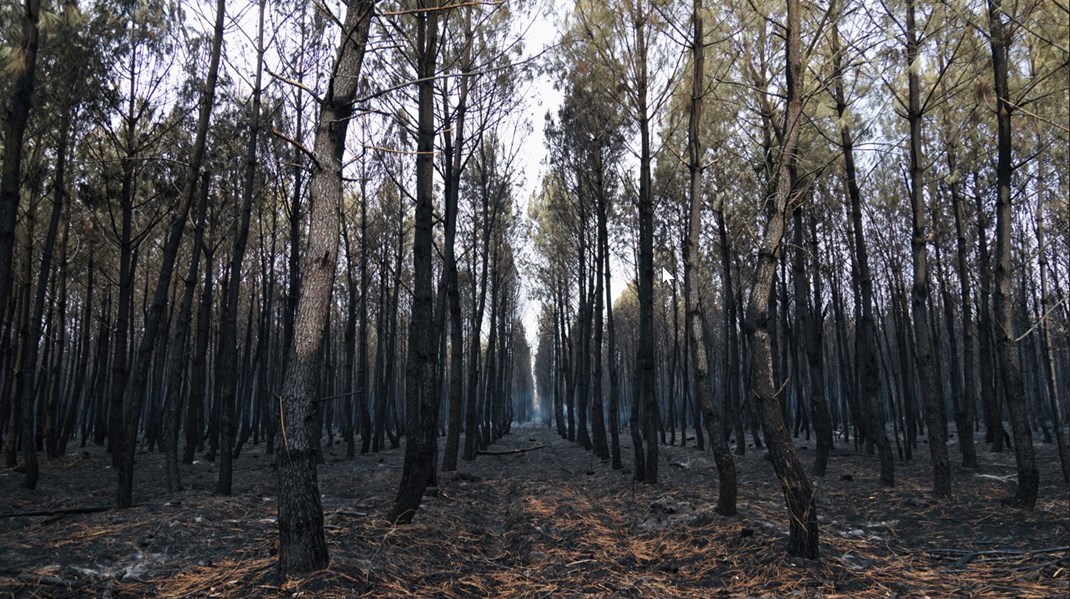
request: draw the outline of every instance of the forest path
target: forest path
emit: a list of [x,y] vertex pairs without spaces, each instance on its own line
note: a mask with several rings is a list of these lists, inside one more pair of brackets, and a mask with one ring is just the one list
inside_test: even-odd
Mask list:
[[[782,495],[762,450],[736,458],[740,477],[739,515],[729,519],[715,514],[716,475],[711,457],[692,446],[661,446],[662,482],[654,486],[633,483],[629,470],[618,471],[545,428],[517,427],[489,449],[502,455],[484,455],[450,473],[440,473],[438,493],[426,497],[412,525],[395,527],[384,520],[397,488],[403,457],[401,448],[346,459],[342,445],[327,448],[319,474],[331,559],[329,570],[279,586],[274,579],[276,537],[275,472],[261,447],[248,447],[236,463],[235,496],[214,497],[215,466],[202,460],[182,468],[188,490],[170,496],[163,491],[163,458],[154,452],[137,456],[135,508],[119,512],[20,516],[12,514],[107,504],[113,500],[115,476],[103,451],[93,446],[53,463],[42,464],[42,483],[34,493],[19,488],[15,470],[0,470],[0,595],[57,597],[141,597],[408,596],[469,597],[596,596],[661,597],[740,596],[885,597],[890,595],[1064,597],[1068,584],[1066,551],[1036,552],[1070,544],[1066,487],[1055,483],[1057,463],[1051,446],[1038,445],[1043,480],[1037,511],[1027,514],[998,505],[1014,488],[1013,454],[981,454],[982,468],[975,472],[955,470],[955,498],[939,503],[929,495],[929,471],[924,459],[897,464],[898,488],[888,491],[877,486],[876,457],[838,448],[818,489],[822,542],[820,561],[798,560],[785,556],[786,529]],[[796,440],[805,464],[813,459],[812,442]],[[626,464],[631,454],[625,437],[623,451]]]

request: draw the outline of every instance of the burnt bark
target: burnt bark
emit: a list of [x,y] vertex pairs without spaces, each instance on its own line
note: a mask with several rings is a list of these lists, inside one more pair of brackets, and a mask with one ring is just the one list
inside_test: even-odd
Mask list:
[[182,489],[178,455],[178,444],[180,421],[182,413],[183,377],[187,361],[187,340],[189,336],[190,323],[201,254],[208,203],[210,175],[203,173],[189,267],[184,282],[182,301],[177,318],[175,335],[172,341],[173,346],[168,358],[162,445],[165,456],[165,474],[168,492],[176,492]]
[[640,11],[634,17],[636,90],[637,96],[635,109],[640,136],[640,166],[638,200],[638,248],[639,360],[637,366],[639,376],[637,397],[642,409],[642,443],[645,447],[641,482],[652,484],[658,483],[658,409],[655,388],[655,375],[656,367],[654,329],[653,200],[651,176],[651,126],[650,107],[648,103],[647,26],[647,16]]
[[434,90],[433,86],[439,35],[439,0],[420,0],[416,14],[416,51],[418,107],[418,121],[416,171],[416,202],[413,249],[413,295],[410,321],[405,393],[406,405],[406,433],[405,456],[402,475],[394,505],[388,517],[390,522],[402,524],[410,522],[419,506],[426,488],[433,483],[437,449],[436,433],[439,403],[435,380],[434,362],[437,356],[437,340],[433,332],[432,243],[433,216]]
[[12,92],[12,100],[4,122],[4,140],[2,164],[0,168],[0,313],[5,312],[13,285],[13,260],[17,215],[20,196],[19,192],[22,173],[23,140],[33,104],[32,100],[35,86],[38,48],[40,43],[39,27],[40,11],[40,0],[25,0],[22,4],[22,36],[19,49],[21,64],[17,70]]
[[1012,115],[1015,105],[1010,97],[1009,80],[1009,53],[1013,35],[1013,24],[1004,23],[1005,13],[1001,0],[988,0],[988,24],[997,104],[996,109],[997,122],[996,215],[995,309],[998,358],[1004,379],[1004,395],[1010,417],[1018,475],[1017,488],[1014,496],[1007,502],[1032,511],[1036,503],[1039,481],[1027,405],[1016,343],[1012,299],[1012,195],[1011,186],[1014,167],[1012,161]]
[[230,283],[228,287],[220,323],[220,343],[218,348],[221,383],[221,393],[217,400],[221,403],[219,472],[215,494],[231,495],[236,424],[236,408],[238,385],[237,313],[241,287],[242,271],[249,231],[252,206],[255,192],[257,143],[260,130],[261,86],[263,63],[263,0],[261,0],[259,15],[256,70],[254,78],[252,103],[249,116],[245,166],[240,213],[234,234],[234,245],[228,269]]
[[688,118],[688,143],[689,195],[686,241],[683,247],[685,320],[686,339],[689,347],[692,378],[689,383],[703,414],[707,434],[717,467],[719,482],[716,512],[729,517],[736,513],[737,482],[736,469],[729,447],[719,409],[715,405],[708,370],[707,343],[700,289],[708,284],[705,268],[696,267],[699,260],[699,236],[701,231],[703,158],[704,151],[700,134],[700,127],[703,111],[705,50],[702,0],[692,0],[692,80],[690,108]]
[[913,217],[911,242],[913,269],[911,292],[912,319],[917,372],[920,385],[933,473],[933,493],[938,496],[951,496],[951,472],[947,447],[946,414],[936,387],[935,358],[929,324],[930,289],[928,267],[928,219],[924,196],[924,157],[922,153],[922,117],[920,79],[917,66],[920,47],[915,21],[915,0],[907,0],[906,29],[907,40],[906,59],[908,74],[908,92],[907,115],[910,132],[909,153],[909,187]]
[[301,259],[302,280],[295,318],[293,343],[288,349],[290,356],[284,377],[281,398],[281,426],[284,442],[278,461],[279,578],[301,575],[327,567],[328,558],[316,468],[318,441],[316,402],[324,345],[324,334],[330,309],[331,287],[337,265],[339,238],[339,205],[342,194],[342,167],[347,129],[351,119],[374,7],[374,0],[348,0],[342,29],[340,45],[332,67],[326,94],[320,104],[313,151],[314,160],[310,185],[310,215],[309,244]]
[[764,426],[770,456],[784,495],[789,514],[789,538],[787,550],[789,554],[809,558],[817,558],[819,551],[818,521],[814,489],[798,457],[781,410],[780,389],[776,388],[774,381],[769,305],[785,227],[785,214],[791,189],[791,168],[796,154],[802,110],[803,69],[800,36],[801,25],[799,0],[787,0],[786,49],[787,106],[779,161],[775,173],[775,190],[760,247],[754,283],[747,311],[746,332],[752,354],[752,388]]

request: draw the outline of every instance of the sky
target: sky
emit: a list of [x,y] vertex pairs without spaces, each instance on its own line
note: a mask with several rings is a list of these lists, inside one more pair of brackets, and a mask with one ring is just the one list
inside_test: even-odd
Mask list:
[[[518,195],[521,209],[526,216],[528,201],[538,192],[544,169],[544,162],[547,154],[544,142],[545,116],[547,112],[555,113],[562,101],[562,94],[554,88],[551,74],[542,72],[535,75],[525,99],[525,117],[532,130],[520,154],[524,161],[524,183]],[[536,0],[532,13],[528,18],[520,20],[522,31],[517,32],[524,36],[525,56],[530,57],[542,54],[557,41],[559,35],[553,12],[560,12],[565,3],[561,0]],[[532,298],[533,285],[537,283],[530,274],[522,272],[524,289],[523,323],[533,358],[537,348],[538,316],[541,309],[540,304]],[[530,240],[524,239],[522,251],[530,257],[531,247]]]

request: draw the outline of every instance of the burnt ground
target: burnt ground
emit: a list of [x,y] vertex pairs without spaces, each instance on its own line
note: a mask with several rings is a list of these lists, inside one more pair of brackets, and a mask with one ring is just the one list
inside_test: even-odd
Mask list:
[[[0,597],[356,597],[360,596],[493,597],[572,596],[669,597],[736,596],[759,597],[1067,597],[1070,529],[1067,487],[1058,480],[1058,461],[1052,446],[1037,444],[1042,484],[1036,511],[1026,512],[1002,506],[999,499],[1014,492],[1014,454],[981,453],[979,471],[954,470],[954,498],[937,502],[930,493],[927,447],[922,444],[913,463],[897,463],[897,488],[889,491],[878,486],[876,458],[839,445],[817,490],[822,540],[820,560],[801,560],[786,556],[786,515],[771,464],[756,450],[739,459],[739,515],[728,519],[714,513],[717,479],[711,456],[689,447],[661,447],[661,484],[641,485],[544,428],[518,428],[492,447],[493,451],[531,450],[483,457],[453,473],[441,473],[437,495],[427,497],[413,524],[394,528],[384,520],[401,474],[402,449],[345,459],[343,446],[329,447],[319,471],[331,558],[328,570],[281,584],[275,579],[276,526],[275,477],[270,458],[253,446],[236,462],[234,496],[213,496],[217,467],[202,460],[182,468],[187,490],[170,496],[164,491],[162,455],[140,454],[136,471],[135,509],[68,514],[57,510],[109,505],[117,481],[101,448],[79,449],[60,461],[43,463],[40,486],[33,493],[20,488],[21,475],[13,470],[0,470]],[[813,442],[797,440],[803,460],[813,461]]]

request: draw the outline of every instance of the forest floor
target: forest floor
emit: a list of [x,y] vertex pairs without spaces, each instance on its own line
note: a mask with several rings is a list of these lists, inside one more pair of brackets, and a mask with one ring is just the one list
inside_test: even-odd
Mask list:
[[[402,449],[345,459],[342,444],[327,449],[319,474],[331,560],[328,570],[280,585],[275,576],[277,537],[274,469],[261,447],[248,447],[236,464],[233,497],[214,496],[216,466],[201,459],[182,469],[187,490],[170,496],[165,491],[162,456],[154,453],[137,457],[135,507],[124,511],[70,512],[111,504],[117,479],[100,447],[77,449],[61,460],[42,463],[41,482],[33,493],[19,487],[22,476],[14,470],[0,470],[0,597],[350,597],[365,596],[474,597],[610,596],[625,597],[1066,597],[1070,588],[1070,525],[1067,487],[1058,480],[1058,460],[1051,445],[1037,444],[1041,478],[1040,498],[1033,513],[1001,506],[999,499],[1014,493],[1014,453],[980,453],[980,470],[953,470],[954,498],[938,501],[931,496],[927,447],[923,442],[911,463],[897,463],[897,488],[890,490],[878,486],[876,458],[840,443],[816,489],[822,538],[820,560],[803,560],[786,556],[786,513],[773,470],[762,449],[738,456],[739,514],[728,519],[714,513],[718,483],[712,457],[693,447],[661,446],[660,484],[642,485],[544,428],[518,428],[490,448],[492,452],[525,451],[483,456],[451,473],[441,473],[437,495],[426,497],[412,525],[393,527],[384,520],[400,480]],[[795,441],[806,464],[813,461],[813,442]]]

